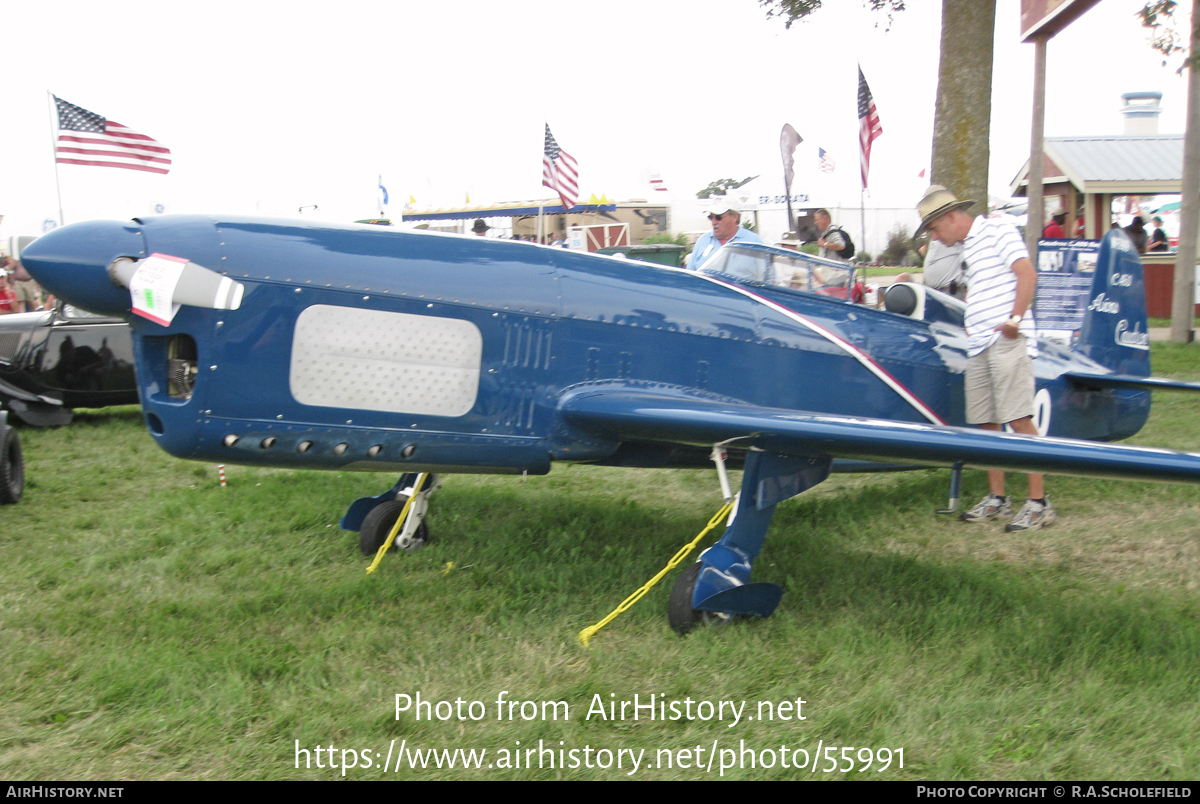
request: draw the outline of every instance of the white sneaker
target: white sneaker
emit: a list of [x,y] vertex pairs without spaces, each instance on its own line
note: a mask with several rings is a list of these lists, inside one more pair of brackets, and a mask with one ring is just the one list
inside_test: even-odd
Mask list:
[[1012,503],[1007,498],[992,494],[988,494],[982,501],[973,508],[960,514],[960,520],[968,522],[981,522],[990,521],[1000,517],[1012,517]]
[[1044,504],[1028,499],[1013,521],[1006,525],[1005,530],[1011,532],[1030,530],[1036,530],[1051,525],[1056,519],[1056,513],[1047,496]]

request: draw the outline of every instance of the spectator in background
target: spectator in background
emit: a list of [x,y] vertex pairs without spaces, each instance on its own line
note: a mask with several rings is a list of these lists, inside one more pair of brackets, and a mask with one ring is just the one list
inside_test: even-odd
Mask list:
[[1154,226],[1154,230],[1150,236],[1148,250],[1150,252],[1165,252],[1170,250],[1170,242],[1168,237],[1163,228],[1163,222],[1161,217],[1156,216],[1151,220]]
[[841,228],[833,225],[830,213],[825,209],[819,209],[814,214],[814,220],[821,233],[816,242],[820,250],[819,257],[845,263],[849,261],[848,251],[849,238]]
[[8,282],[7,273],[0,269],[0,315],[9,314],[17,312],[17,299],[15,294]]
[[41,305],[40,296],[38,285],[19,260],[12,260],[9,267],[12,272],[11,279],[18,304],[17,312],[30,312],[40,309]]
[[692,251],[688,267],[692,270],[698,270],[713,257],[721,247],[732,241],[741,241],[755,243],[762,243],[761,238],[755,233],[741,226],[741,212],[732,200],[723,199],[711,201],[709,208],[705,212],[713,229],[701,235]]
[[926,249],[924,265],[924,284],[961,299],[965,299],[967,288],[963,264],[963,243],[946,244],[932,237]]
[[1139,254],[1145,254],[1148,246],[1148,236],[1144,226],[1144,222],[1143,218],[1139,216],[1135,216],[1129,226],[1125,227],[1124,231],[1130,238]]
[[1067,237],[1062,227],[1065,221],[1066,216],[1066,212],[1059,212],[1053,216],[1051,220],[1044,229],[1043,234],[1043,238],[1052,239],[1062,239]]

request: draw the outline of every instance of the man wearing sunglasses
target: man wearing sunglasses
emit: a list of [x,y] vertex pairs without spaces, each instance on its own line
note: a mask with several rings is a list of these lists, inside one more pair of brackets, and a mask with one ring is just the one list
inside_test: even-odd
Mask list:
[[731,242],[739,242],[762,243],[761,237],[740,225],[740,211],[729,198],[724,198],[713,202],[705,211],[713,229],[702,235],[697,241],[690,257],[689,268],[693,270],[700,270],[705,263],[709,262],[721,247]]

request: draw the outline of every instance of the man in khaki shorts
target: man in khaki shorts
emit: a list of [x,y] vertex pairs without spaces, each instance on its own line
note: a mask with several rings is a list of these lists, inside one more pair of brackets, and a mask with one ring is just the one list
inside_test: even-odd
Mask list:
[[10,281],[17,299],[17,312],[32,312],[41,308],[41,301],[38,294],[38,286],[19,260],[11,260],[9,267],[12,272]]
[[[958,200],[947,188],[932,184],[917,206],[922,222],[915,237],[928,230],[930,237],[950,247],[962,242],[968,291],[965,324],[968,340],[968,365],[964,381],[968,423],[998,432],[1005,423],[1019,434],[1038,435],[1033,419],[1035,386],[1031,363],[1037,349],[1031,308],[1036,288],[1036,273],[1016,227],[965,212],[975,202]],[[1004,530],[1012,532],[1038,529],[1054,523],[1056,514],[1044,492],[1044,475],[1030,473],[1028,500]],[[990,493],[976,506],[960,516],[965,521],[980,522],[1013,515],[1011,502],[1005,495],[1003,471],[988,471]]]

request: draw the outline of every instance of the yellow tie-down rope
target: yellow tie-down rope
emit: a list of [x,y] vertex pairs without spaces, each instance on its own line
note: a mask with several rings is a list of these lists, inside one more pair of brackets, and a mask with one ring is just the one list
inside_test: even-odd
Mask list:
[[369,574],[373,573],[403,527],[409,512],[420,490],[428,473],[420,473],[413,487],[413,491],[406,501],[396,522],[385,541],[377,551],[375,558],[366,571]]
[[690,542],[679,549],[666,566],[640,588],[628,597],[601,621],[582,630],[578,637],[585,647],[589,647],[590,640],[598,631],[636,603],[668,573],[675,568],[687,557],[703,538],[727,516],[732,507],[732,503],[726,503],[710,520],[705,528]]

